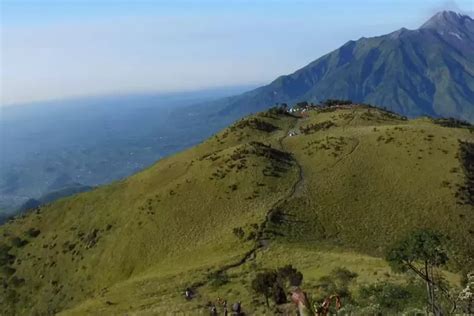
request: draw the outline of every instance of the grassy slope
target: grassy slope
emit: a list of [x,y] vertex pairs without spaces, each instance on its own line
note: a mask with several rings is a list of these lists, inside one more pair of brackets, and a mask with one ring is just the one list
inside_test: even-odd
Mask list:
[[[322,238],[361,249],[366,253],[380,254],[380,249],[393,239],[404,235],[416,225],[440,230],[450,234],[454,242],[465,249],[472,244],[473,236],[467,232],[472,226],[472,212],[468,205],[458,205],[454,198],[457,186],[463,184],[464,177],[457,159],[459,140],[474,139],[467,129],[446,128],[433,124],[428,120],[399,121],[382,117],[374,110],[369,116],[366,110],[346,110],[332,113],[311,114],[310,122],[333,120],[339,127],[305,136],[288,139],[287,146],[295,155],[296,160],[302,165],[305,177],[305,193],[296,201],[305,205],[301,207],[290,201],[289,209],[293,209],[297,217],[307,223],[303,225],[306,229],[302,239],[306,240],[312,236],[317,240]],[[335,148],[336,144],[340,147],[339,152]],[[324,144],[328,149],[320,149]],[[296,229],[301,230],[302,224]]]
[[[388,269],[383,260],[368,255],[379,255],[387,243],[416,227],[432,227],[447,233],[466,258],[470,256],[474,239],[467,231],[474,216],[468,206],[456,204],[455,190],[464,179],[457,159],[458,139],[473,139],[467,130],[440,127],[427,120],[403,121],[388,117],[377,110],[358,109],[323,113],[311,112],[308,118],[298,120],[287,116],[271,117],[259,115],[259,119],[277,126],[277,131],[266,132],[238,123],[195,148],[163,160],[146,170],[123,181],[63,200],[0,228],[7,245],[13,236],[23,236],[30,227],[41,229],[41,234],[22,247],[9,251],[18,258],[13,265],[17,276],[25,279],[25,285],[16,288],[12,286],[0,293],[11,295],[11,289],[15,289],[17,302],[14,306],[2,305],[10,313],[13,307],[20,314],[52,312],[112,314],[129,311],[156,313],[200,310],[201,305],[219,295],[225,295],[229,300],[240,299],[252,310],[260,308],[257,302],[251,303],[248,280],[257,268],[290,262],[303,271],[309,289],[313,280],[335,266],[345,266],[358,272],[360,282],[399,277],[385,275]],[[238,240],[232,233],[232,228],[243,227],[246,236],[254,229],[250,225],[262,223],[267,213],[281,199],[279,207],[285,215],[279,224],[269,224],[266,230],[279,232],[266,247],[258,251],[255,259],[228,271],[232,281],[221,289],[204,284],[196,301],[184,302],[179,291],[192,283],[202,281],[207,273],[239,258],[254,246],[254,242]],[[327,120],[333,121],[337,126],[310,134],[284,138],[288,130]],[[260,141],[293,153],[295,160],[286,164],[264,155],[270,151],[260,145],[250,145],[249,141]],[[282,201],[298,180],[300,165],[303,177],[294,194]],[[278,177],[267,175],[277,169]]]

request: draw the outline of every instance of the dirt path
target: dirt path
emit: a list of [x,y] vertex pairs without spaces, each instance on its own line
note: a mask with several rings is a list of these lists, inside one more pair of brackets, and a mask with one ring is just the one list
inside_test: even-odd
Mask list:
[[[258,250],[268,247],[270,243],[269,239],[264,237],[265,230],[270,219],[271,212],[296,194],[297,191],[300,191],[301,186],[303,183],[303,172],[301,166],[295,158],[294,162],[298,170],[298,178],[292,185],[288,193],[283,196],[273,203],[268,210],[264,220],[259,227],[257,234],[258,237],[253,248],[247,252],[238,260],[223,266],[214,272],[220,274],[226,272],[231,269],[236,268],[254,259]],[[285,152],[285,147],[283,142],[288,136],[289,131],[293,129],[299,121],[296,118],[294,124],[285,131],[283,136],[278,139],[279,149]],[[205,285],[208,281],[202,281],[193,284],[191,288],[197,289]]]
[[353,146],[353,147],[347,154],[343,155],[338,159],[337,159],[335,163],[334,163],[329,167],[325,169],[330,169],[334,167],[339,164],[342,160],[344,160],[348,157],[352,155],[359,147],[360,143],[359,139],[355,138],[353,138],[356,142],[355,146]]

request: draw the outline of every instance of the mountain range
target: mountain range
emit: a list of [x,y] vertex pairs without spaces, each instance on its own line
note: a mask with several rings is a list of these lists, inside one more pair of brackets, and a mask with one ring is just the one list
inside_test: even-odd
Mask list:
[[291,104],[301,101],[316,102],[332,98],[343,99],[379,105],[406,116],[413,117],[422,115],[452,117],[474,122],[474,20],[468,16],[449,11],[444,11],[438,13],[416,30],[401,29],[386,35],[350,41],[339,48],[321,57],[293,73],[279,77],[269,84],[240,95],[215,101],[210,105],[218,110],[218,115],[234,114],[239,115],[257,112],[277,103],[287,103]]

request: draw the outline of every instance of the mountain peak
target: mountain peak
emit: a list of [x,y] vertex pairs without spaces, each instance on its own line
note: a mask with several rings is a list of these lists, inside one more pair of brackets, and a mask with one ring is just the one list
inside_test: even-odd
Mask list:
[[473,28],[474,20],[470,16],[455,12],[451,11],[442,11],[437,13],[421,26],[420,29],[430,29],[435,30],[439,32],[449,31],[453,31],[458,29],[469,28]]

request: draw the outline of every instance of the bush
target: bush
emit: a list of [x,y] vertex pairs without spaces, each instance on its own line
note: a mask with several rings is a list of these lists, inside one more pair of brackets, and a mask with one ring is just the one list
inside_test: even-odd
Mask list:
[[269,270],[258,273],[252,283],[252,288],[256,293],[264,296],[267,306],[269,306],[269,299],[271,296],[276,304],[283,304],[287,302],[286,292],[287,292],[289,286],[297,286],[301,285],[303,278],[303,274],[289,264],[275,270]]
[[2,266],[10,264],[14,261],[15,257],[15,256],[10,254],[9,251],[11,248],[11,247],[5,244],[0,244],[0,266]]
[[329,106],[342,105],[348,105],[354,103],[350,100],[338,99],[328,99],[324,101],[323,100],[323,105]]
[[333,122],[328,120],[320,123],[310,124],[306,126],[301,126],[300,128],[300,132],[303,134],[309,134],[322,130],[326,130],[335,125]]
[[374,304],[379,305],[383,312],[388,313],[398,313],[403,311],[404,307],[408,306],[409,301],[412,297],[410,291],[407,290],[406,287],[400,285],[389,283],[383,283],[379,284],[373,284],[365,286],[361,286],[359,289],[359,295],[362,305]]
[[41,231],[39,229],[33,228],[28,229],[25,233],[28,237],[34,238],[38,236],[39,235]]
[[233,234],[240,239],[244,238],[245,233],[244,232],[243,228],[241,227],[236,227],[238,228],[233,228]]
[[256,118],[252,118],[250,119],[246,119],[242,120],[235,124],[235,127],[242,129],[242,128],[249,127],[253,129],[254,129],[266,132],[272,132],[278,129],[278,127],[272,124],[262,120]]
[[462,204],[474,206],[474,143],[466,141],[467,142],[460,141],[460,145],[459,152],[458,156],[462,166],[465,177],[465,184],[458,189],[458,195],[460,199]]
[[220,272],[214,272],[209,274],[208,276],[208,280],[210,285],[215,287],[219,287],[228,283],[229,282],[229,278],[227,274],[227,273],[218,271]]
[[331,273],[331,275],[342,283],[344,284],[348,284],[350,282],[358,276],[358,274],[349,270],[345,268],[335,268]]
[[264,296],[267,307],[269,307],[269,298],[275,291],[275,285],[277,281],[277,276],[276,272],[272,270],[273,271],[267,271],[258,273],[252,281],[252,288],[256,293]]
[[14,276],[10,279],[10,283],[14,286],[17,287],[23,285],[25,282],[26,281],[22,278],[15,276]]
[[26,245],[29,242],[26,240],[24,240],[19,237],[13,237],[11,240],[12,247],[13,246],[17,248],[20,248]]
[[8,276],[9,276],[13,275],[16,271],[17,270],[9,266],[4,266],[0,268],[0,272],[5,275]]
[[467,128],[471,130],[473,130],[474,126],[468,122],[466,121],[460,120],[453,118],[440,118],[438,119],[434,119],[433,121],[435,124],[450,128]]
[[279,277],[282,281],[283,282],[287,281],[288,282],[290,286],[300,286],[302,282],[303,278],[303,276],[301,272],[300,272],[296,269],[291,266],[293,265],[287,265],[277,270],[277,273]]
[[357,276],[357,274],[350,271],[345,268],[337,268],[332,270],[330,274],[326,276],[321,277],[318,282],[317,286],[319,294],[315,298],[317,302],[321,303],[328,297],[332,295],[337,294],[340,298],[345,300],[345,303],[349,302],[353,299],[351,293],[349,290],[349,285]]
[[285,104],[283,104],[279,106],[278,105],[273,107],[268,110],[268,114],[269,113],[273,115],[283,115],[287,114],[287,105]]

